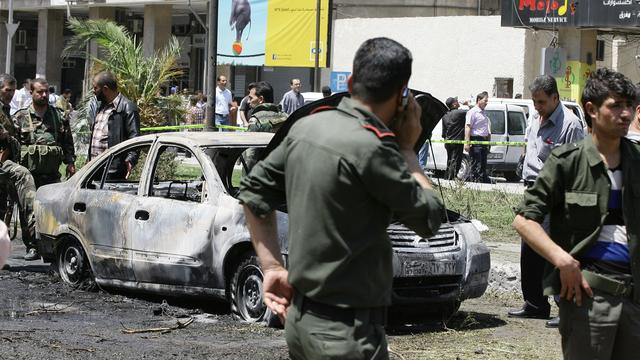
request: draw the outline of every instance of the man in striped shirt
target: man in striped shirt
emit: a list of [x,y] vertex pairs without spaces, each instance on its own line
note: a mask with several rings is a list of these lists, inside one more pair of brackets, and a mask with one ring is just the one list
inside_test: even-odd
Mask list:
[[[513,223],[514,228],[529,245],[550,263],[546,268],[543,284],[545,295],[560,295],[560,329],[564,359],[635,359],[640,336],[640,244],[640,145],[626,138],[637,100],[635,87],[625,75],[606,69],[599,69],[591,74],[582,96],[582,103],[592,135],[577,144],[567,144],[552,151],[533,186],[527,190]],[[547,235],[540,224],[548,214],[550,221],[550,230]]]

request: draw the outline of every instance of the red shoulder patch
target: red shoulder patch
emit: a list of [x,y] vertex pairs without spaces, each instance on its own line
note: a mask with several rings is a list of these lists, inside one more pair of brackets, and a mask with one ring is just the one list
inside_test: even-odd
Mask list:
[[310,114],[314,114],[320,112],[330,110],[335,110],[336,108],[336,107],[325,105],[324,106],[320,106],[311,111]]
[[375,133],[378,138],[391,137],[395,137],[396,135],[392,132],[383,132],[379,130],[379,129],[372,125],[367,124],[363,124],[362,127]]

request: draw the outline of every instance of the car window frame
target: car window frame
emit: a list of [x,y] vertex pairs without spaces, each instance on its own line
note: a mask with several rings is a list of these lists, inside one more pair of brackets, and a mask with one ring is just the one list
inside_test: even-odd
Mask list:
[[[527,119],[526,115],[522,112],[521,112],[514,110],[507,110],[507,135],[512,136],[525,136],[526,134]],[[521,122],[522,128],[522,133],[512,133],[512,128],[510,118],[512,113],[517,114],[522,116]]]
[[[141,196],[152,198],[180,201],[184,201],[185,200],[171,199],[151,195],[152,186],[154,182],[153,178],[156,168],[158,158],[160,154],[160,150],[164,147],[178,147],[190,152],[197,161],[202,171],[202,175],[204,178],[204,185],[207,189],[203,189],[203,194],[199,202],[187,201],[196,204],[202,204],[210,201],[212,197],[212,189],[209,177],[208,177],[206,168],[199,154],[197,153],[202,151],[196,145],[195,150],[192,146],[174,141],[165,141],[159,140],[155,142],[152,150],[148,156],[148,160],[145,168],[146,172],[144,177],[145,181],[144,187],[141,191]],[[205,190],[208,196],[204,195]],[[216,181],[220,181],[218,178]]]
[[[488,118],[489,118],[490,124],[491,135],[505,135],[505,133],[507,129],[505,113],[505,110],[501,109],[491,109],[489,110],[485,110],[486,113]],[[489,114],[490,113],[501,113],[502,115],[502,132],[494,132],[493,120]]]
[[[105,151],[110,152],[106,157],[107,158],[101,160],[94,165],[88,170],[88,174],[79,183],[80,189],[88,190],[109,191],[115,191],[110,189],[104,189],[104,185],[108,171],[115,156],[125,152],[130,151],[134,148],[145,146],[149,146],[148,156],[147,154],[147,161],[153,150],[154,141],[141,141],[126,146],[116,150],[108,149]],[[106,164],[103,173],[101,177],[100,184],[98,189],[91,189],[87,187],[87,183],[100,168],[105,165]],[[146,165],[146,160],[144,165],[142,163],[142,173],[138,182],[138,195],[142,186]]]

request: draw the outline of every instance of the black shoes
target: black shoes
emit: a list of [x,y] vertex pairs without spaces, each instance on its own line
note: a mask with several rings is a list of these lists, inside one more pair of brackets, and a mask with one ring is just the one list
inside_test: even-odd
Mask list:
[[23,259],[26,261],[35,261],[40,259],[41,257],[38,252],[35,248],[30,248],[26,254]]
[[558,328],[559,326],[560,317],[558,316],[559,317],[554,317],[554,318],[548,321],[546,321],[545,326],[548,328]]
[[550,311],[534,311],[525,307],[522,307],[524,308],[509,311],[508,314],[509,317],[522,318],[547,319],[549,319],[550,313]]

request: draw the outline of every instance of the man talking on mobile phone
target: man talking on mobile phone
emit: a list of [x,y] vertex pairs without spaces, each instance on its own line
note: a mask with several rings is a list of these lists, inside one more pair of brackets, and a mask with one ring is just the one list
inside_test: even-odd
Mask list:
[[[316,113],[295,123],[282,143],[242,181],[239,199],[243,202],[252,240],[264,273],[264,301],[268,308],[285,320],[286,337],[291,359],[388,359],[388,353],[384,327],[387,306],[391,303],[392,277],[392,247],[386,232],[392,216],[423,237],[430,237],[440,226],[444,211],[441,201],[419,166],[414,148],[421,130],[421,109],[412,96],[408,94],[406,110],[402,105],[402,95],[411,75],[412,56],[408,49],[388,38],[374,38],[364,42],[356,52],[349,87],[352,98],[344,98],[337,108]],[[284,266],[277,231],[275,209],[286,202],[289,216],[289,239],[288,271]]]

